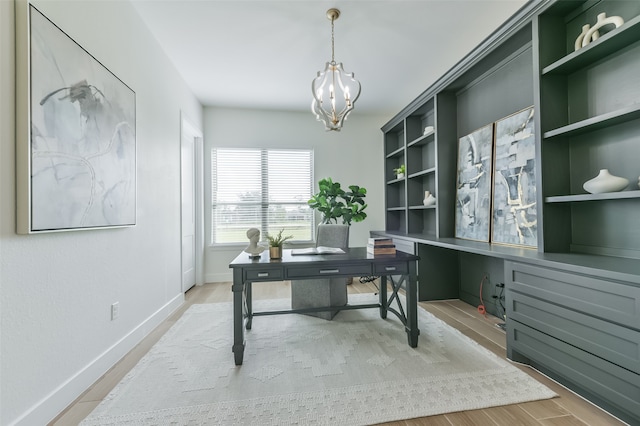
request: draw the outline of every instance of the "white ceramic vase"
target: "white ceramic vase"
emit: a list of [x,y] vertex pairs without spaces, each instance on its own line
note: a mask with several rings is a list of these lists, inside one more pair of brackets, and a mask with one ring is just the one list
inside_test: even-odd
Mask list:
[[[624,21],[622,17],[617,16],[607,17],[605,13],[601,13],[597,15],[597,21],[595,25],[589,29],[587,31],[584,35],[582,41],[582,47],[586,46],[592,41],[596,41],[599,37],[599,29],[606,25],[613,25],[617,28],[623,25]],[[583,29],[584,32],[584,26]]]
[[596,177],[587,181],[583,184],[583,188],[588,192],[594,194],[613,192],[620,191],[628,186],[629,182],[628,179],[611,175],[608,169],[602,169]]
[[435,204],[436,200],[434,196],[429,192],[431,191],[425,191],[425,197],[423,200],[424,207],[425,206],[430,206]]
[[[591,27],[590,26],[589,24],[584,24],[586,25],[583,25],[581,34],[579,35],[575,41],[574,48],[575,52],[576,51],[583,47],[583,41],[586,35],[589,31]],[[592,40],[588,42],[593,41],[599,38],[599,33],[600,32],[596,31],[591,35]]]

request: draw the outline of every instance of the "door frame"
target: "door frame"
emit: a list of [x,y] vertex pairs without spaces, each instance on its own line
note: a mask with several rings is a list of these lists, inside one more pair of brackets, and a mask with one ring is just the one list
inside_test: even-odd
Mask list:
[[[204,241],[204,215],[203,206],[204,202],[203,173],[203,135],[201,130],[197,127],[187,117],[181,110],[180,147],[180,199],[183,200],[182,163],[182,146],[185,136],[193,139],[194,165],[194,191],[193,198],[194,202],[195,228],[195,285],[204,285],[204,256],[205,252]],[[186,291],[183,279],[182,262],[183,254],[182,249],[183,223],[182,218],[183,212],[181,206],[180,211],[180,234],[181,270],[180,274],[182,292]]]

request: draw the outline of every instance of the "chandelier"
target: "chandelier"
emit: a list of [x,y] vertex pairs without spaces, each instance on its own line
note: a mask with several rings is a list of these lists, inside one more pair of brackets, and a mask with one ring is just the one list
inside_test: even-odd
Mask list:
[[312,110],[318,121],[324,122],[327,131],[340,131],[344,121],[353,108],[355,102],[358,98],[360,93],[360,83],[354,78],[354,74],[345,72],[342,63],[336,63],[334,56],[334,22],[340,15],[340,10],[331,7],[326,14],[327,18],[331,20],[331,61],[327,62],[323,71],[318,71],[317,76],[312,82],[312,91],[313,95]]

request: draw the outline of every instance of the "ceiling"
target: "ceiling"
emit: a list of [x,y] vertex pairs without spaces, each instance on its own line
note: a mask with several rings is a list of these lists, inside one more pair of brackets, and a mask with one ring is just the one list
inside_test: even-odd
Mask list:
[[525,4],[527,0],[291,0],[287,1],[249,0],[131,0],[140,15],[186,82],[204,106],[208,106],[311,111],[311,81],[331,58],[331,25],[325,14],[330,7],[338,7],[342,14],[335,22],[335,58],[362,83],[362,91],[354,110],[373,114],[394,115],[426,89]]

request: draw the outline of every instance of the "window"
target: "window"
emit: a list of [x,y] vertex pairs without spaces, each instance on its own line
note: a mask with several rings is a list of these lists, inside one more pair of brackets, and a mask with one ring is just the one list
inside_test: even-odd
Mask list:
[[294,235],[293,241],[309,241],[313,240],[314,220],[313,210],[306,203],[312,197],[313,179],[313,150],[236,149],[222,148],[214,148],[211,155],[212,173],[212,226],[211,241],[212,245],[247,243],[246,231],[253,227],[260,229],[263,241],[266,233],[273,235],[284,229],[283,235]]

